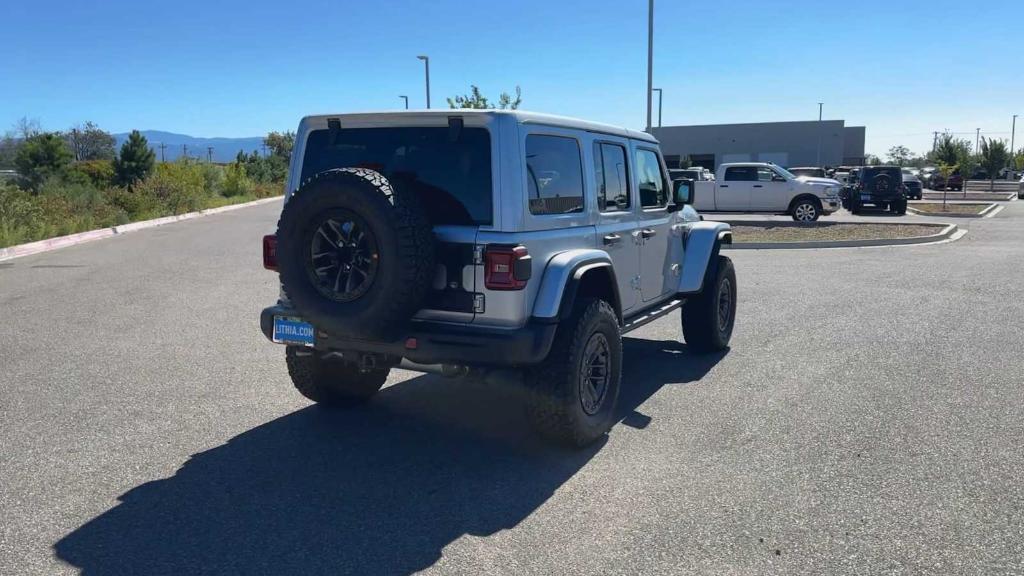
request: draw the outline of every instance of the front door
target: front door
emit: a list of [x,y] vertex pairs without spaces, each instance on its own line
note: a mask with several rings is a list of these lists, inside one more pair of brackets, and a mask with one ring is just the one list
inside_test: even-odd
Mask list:
[[766,166],[757,167],[757,181],[752,183],[750,206],[751,210],[785,212],[788,208],[788,201],[791,195],[790,190],[792,184],[770,167]]
[[638,280],[640,273],[640,245],[635,201],[632,196],[627,158],[627,149],[625,141],[595,141],[593,146],[595,186],[597,191],[598,222],[597,227],[598,248],[605,250],[612,258],[623,314],[638,305]]
[[750,209],[751,194],[757,179],[757,169],[753,166],[728,166],[725,171],[723,180],[716,183],[716,206],[718,210],[731,211],[745,211]]
[[669,190],[667,174],[658,152],[653,149],[639,147],[635,149],[634,163],[636,175],[634,181],[637,187],[640,205],[639,224],[639,239],[641,248],[640,269],[642,301],[647,302],[660,298],[665,292],[666,281],[665,276],[668,271],[668,248],[670,229],[674,214],[668,211]]

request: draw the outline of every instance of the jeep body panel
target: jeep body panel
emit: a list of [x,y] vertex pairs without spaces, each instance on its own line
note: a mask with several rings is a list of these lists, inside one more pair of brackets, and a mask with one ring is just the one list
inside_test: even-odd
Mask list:
[[707,267],[719,251],[721,243],[732,243],[730,226],[726,223],[706,221],[690,224],[685,239],[685,246],[686,258],[681,262],[682,267],[676,291],[682,294],[690,294],[699,293],[703,288],[703,284]]
[[533,317],[540,319],[552,320],[559,317],[564,294],[572,278],[578,280],[586,271],[595,266],[612,266],[612,261],[608,254],[602,250],[592,249],[573,249],[557,254],[547,262],[546,268],[533,309]]

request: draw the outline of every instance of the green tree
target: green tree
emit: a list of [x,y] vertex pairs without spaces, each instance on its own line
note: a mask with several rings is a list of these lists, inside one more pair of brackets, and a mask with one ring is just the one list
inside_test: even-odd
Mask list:
[[962,161],[971,156],[972,148],[970,141],[965,139],[957,139],[949,134],[944,134],[939,137],[933,150],[928,156],[929,161],[937,164],[941,162],[953,166],[961,165]]
[[115,156],[115,138],[110,134],[102,130],[94,123],[88,121],[83,124],[72,128],[64,134],[76,161],[101,160],[112,160]]
[[59,133],[40,133],[25,139],[19,146],[15,156],[14,163],[18,172],[30,189],[37,190],[47,178],[63,175],[71,162],[72,156],[63,139]]
[[907,164],[912,156],[910,151],[907,147],[900,145],[894,146],[889,149],[888,154],[889,161],[899,166],[903,166]]
[[264,143],[271,151],[273,155],[289,161],[294,145],[296,133],[290,131],[280,132],[273,131],[267,134],[264,139]]
[[117,182],[122,185],[131,187],[138,181],[145,179],[153,170],[155,158],[155,154],[148,145],[147,139],[137,130],[133,130],[130,134],[128,140],[122,145],[119,156],[114,160],[114,166]]
[[865,155],[864,161],[866,165],[870,166],[881,165],[881,159],[877,156],[869,153]]
[[471,84],[471,90],[469,95],[458,95],[454,97],[446,98],[451,109],[518,109],[522,101],[521,94],[521,90],[519,86],[515,86],[515,97],[509,94],[504,92],[499,95],[497,106],[491,104],[489,100],[482,94],[477,86]]
[[995,140],[982,137],[981,141],[980,160],[981,165],[989,175],[990,181],[990,191],[994,191],[994,180],[1000,170],[1005,167],[1009,158],[1009,151],[1005,140]]

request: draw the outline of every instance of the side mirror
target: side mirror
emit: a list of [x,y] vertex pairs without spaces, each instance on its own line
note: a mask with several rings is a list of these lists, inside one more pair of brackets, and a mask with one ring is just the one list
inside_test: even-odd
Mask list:
[[675,205],[681,206],[687,204],[692,204],[693,200],[693,181],[689,179],[681,179],[673,181],[674,189],[673,196]]
[[786,178],[778,174],[773,174],[772,179],[773,182],[785,182]]

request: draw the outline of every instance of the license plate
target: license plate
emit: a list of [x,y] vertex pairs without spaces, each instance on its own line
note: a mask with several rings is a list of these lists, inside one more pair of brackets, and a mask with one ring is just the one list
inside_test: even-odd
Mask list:
[[273,341],[278,343],[295,344],[312,347],[315,343],[314,328],[312,324],[305,322],[298,318],[291,317],[275,316],[273,328]]
[[868,194],[862,194],[860,197],[862,201],[870,201],[872,198],[872,196]]

